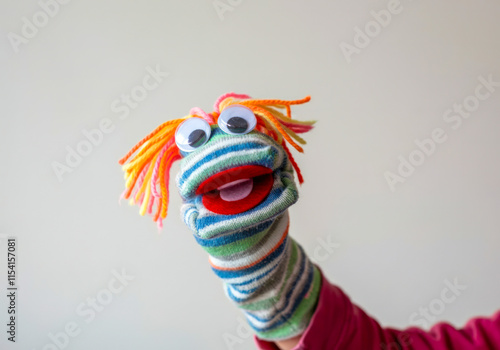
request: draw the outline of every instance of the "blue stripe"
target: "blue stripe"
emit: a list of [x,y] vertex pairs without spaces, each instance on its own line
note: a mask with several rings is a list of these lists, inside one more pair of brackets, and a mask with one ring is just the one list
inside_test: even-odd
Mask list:
[[237,241],[251,237],[263,231],[268,229],[272,224],[274,220],[269,220],[254,227],[241,231],[237,230],[237,231],[231,234],[206,239],[202,238],[195,233],[194,236],[198,244],[204,247],[214,247],[221,246],[233,243]]
[[[226,136],[226,140],[227,139],[231,137],[241,137],[241,135],[231,135],[226,133],[222,130],[219,128],[217,124],[213,124],[215,125],[211,125],[211,132],[210,137],[207,143],[211,142],[215,136]],[[198,150],[197,150],[193,152],[187,152],[180,150],[180,152],[183,158],[184,158],[192,154],[196,154],[194,152],[198,153]],[[251,131],[253,132],[248,133],[248,135],[255,134],[263,135],[266,137],[271,139],[269,136],[262,133],[255,131]]]
[[[220,149],[208,154],[203,158],[197,162],[190,168],[184,172],[182,174],[178,181],[178,185],[181,186],[183,185],[191,174],[205,163],[209,162],[214,159],[221,156],[231,153],[238,153],[245,150],[249,150],[253,149],[258,150],[262,150],[268,147],[258,143],[254,142],[246,142],[246,143],[234,145]],[[251,163],[244,165],[261,165],[271,169],[273,168],[274,159],[276,156],[277,150],[273,147],[271,150],[271,154],[263,158]],[[238,154],[235,154],[235,157],[238,157]]]
[[[263,278],[274,271],[279,265],[280,264],[276,264],[276,265],[266,272],[256,277],[244,282],[235,284],[226,284],[229,286],[239,291],[240,293],[245,294],[251,294],[261,287],[259,284],[259,286],[249,290],[242,290],[238,288],[237,287],[237,286],[241,286],[249,284],[257,281]],[[242,302],[246,301],[247,300],[240,299],[233,295],[233,294],[229,287],[227,290],[229,296],[233,301],[241,303]]]
[[237,283],[231,284],[235,289],[240,290],[236,287],[238,286],[241,286],[249,284],[259,280],[263,278],[276,269],[279,265],[280,264],[277,264],[274,266],[266,272],[256,277],[240,283]]
[[[261,328],[256,327],[250,322],[251,327],[255,330],[261,332],[265,332],[274,328],[278,327],[289,320],[297,308],[300,303],[304,298],[311,286],[313,280],[314,274],[314,269],[312,265],[309,270],[307,282],[302,290],[294,301],[292,308],[288,313],[284,314],[280,314],[283,308],[277,312],[281,316],[279,321],[269,326]],[[287,305],[290,296],[294,290],[292,288],[287,294]],[[258,318],[252,315],[253,318],[258,319]]]
[[[276,313],[272,316],[268,318],[262,318],[252,315],[255,320],[262,322],[268,322],[272,320],[279,313],[280,315],[282,311],[286,309],[290,302],[291,296],[295,288],[303,274],[306,264],[306,260],[303,252],[300,248],[301,254],[300,268],[299,273],[295,275],[295,279],[290,287],[287,292],[285,298],[285,302],[283,306],[279,310],[275,309]],[[295,310],[295,307],[292,307],[292,310],[289,312],[291,316]],[[300,300],[303,298],[299,296],[294,300]],[[311,284],[307,282],[305,287]],[[309,277],[308,280],[309,282]]]
[[219,215],[207,216],[197,219],[196,225],[199,232],[208,226],[225,221],[236,219],[242,221],[245,216],[250,216],[255,212],[273,203],[283,192],[285,188],[279,188],[272,190],[265,200],[257,206],[243,213],[232,215]]
[[[213,136],[221,134],[221,133],[223,134],[225,133],[221,130],[220,129],[217,124],[212,124],[211,127],[210,137],[208,141],[207,141],[208,143]],[[182,156],[184,158],[191,154],[193,152],[189,152],[183,151],[179,149],[180,153]]]
[[[243,294],[251,294],[261,287],[263,287],[260,285],[257,287],[247,291],[243,290],[241,290],[235,286],[239,286],[249,284],[259,280],[266,276],[275,270],[279,265],[280,264],[277,264],[274,266],[268,271],[263,274],[260,275],[255,278],[249,280],[242,283],[236,284],[227,284],[229,285]],[[240,303],[245,301],[247,300],[240,299],[234,295],[230,289],[229,288],[227,289],[228,295],[233,301]]]
[[259,263],[251,267],[241,270],[231,271],[223,270],[219,270],[213,267],[212,268],[216,275],[221,278],[226,279],[236,278],[244,276],[261,269],[270,263],[281,255],[288,240],[287,236],[277,249],[267,256]]

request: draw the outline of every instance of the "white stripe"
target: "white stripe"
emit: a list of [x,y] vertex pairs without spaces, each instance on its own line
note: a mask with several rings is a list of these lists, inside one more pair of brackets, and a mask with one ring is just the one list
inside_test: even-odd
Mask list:
[[239,284],[247,282],[267,272],[280,263],[282,259],[282,256],[281,256],[271,262],[270,264],[266,265],[260,269],[253,272],[253,273],[238,277],[232,278],[228,278],[226,279],[222,278],[223,282],[229,284]]
[[[198,234],[202,237],[206,237],[212,232],[217,230],[221,228],[230,228],[232,224],[237,224],[238,227],[254,223],[256,217],[262,214],[269,212],[269,205],[264,207],[259,210],[246,215],[242,215],[236,218],[214,223],[203,228],[199,229]],[[212,212],[210,212],[204,208],[199,208],[199,213],[198,220],[206,217],[214,216]],[[277,202],[283,201],[289,194],[290,189],[285,187],[283,192],[271,205]],[[280,180],[279,186],[277,183],[277,187],[283,186]],[[269,220],[265,218],[258,222]]]
[[[289,311],[296,297],[295,294],[300,292],[307,281],[308,275],[308,269],[310,265],[310,262],[307,256],[305,255],[298,249],[297,264],[295,264],[294,268],[284,288],[280,299],[274,304],[273,309],[250,311],[246,311],[252,316],[256,316],[260,318],[268,318],[272,316],[276,317],[276,310],[284,307],[286,300],[286,294],[293,288],[295,289],[290,298],[290,303],[283,312]],[[265,294],[254,299],[248,301],[249,304],[261,301],[277,295],[283,283],[280,283],[280,286],[275,288],[273,291],[269,291]],[[300,264],[304,258],[305,269],[299,277]],[[293,285],[298,275],[299,279],[296,286]]]
[[[299,294],[302,290],[304,286],[307,281],[308,275],[307,270],[310,266],[309,260],[307,259],[304,273],[301,276],[299,283],[296,285],[290,298],[290,301],[286,308],[282,311],[273,315],[274,316],[270,321],[264,322],[259,321],[254,318],[251,312],[247,312],[247,320],[253,325],[257,328],[262,328],[271,326],[277,322],[281,319],[281,315],[287,314],[292,308],[294,303],[297,299]],[[279,303],[275,305],[271,311],[275,312],[274,308],[282,308],[287,298],[283,298]]]
[[[278,156],[274,158],[273,171],[283,162],[285,155],[284,150],[275,143],[270,144],[268,139],[264,140],[253,137],[248,139],[244,138],[235,138],[225,141],[224,145],[221,147],[221,142],[216,142],[204,149],[202,153],[191,159],[185,158],[187,162],[182,165],[182,171],[178,173],[177,183],[179,184],[181,175],[188,171],[209,154],[210,154],[219,149],[241,144],[251,141],[265,147],[261,149],[255,149],[240,151],[236,152],[240,155],[245,152],[249,153],[257,151],[264,151],[269,147],[276,149]],[[181,193],[184,193],[185,189],[190,178],[194,176],[215,163],[231,157],[235,152],[230,153],[216,158],[209,162],[202,165],[189,176],[180,187]]]
[[[236,152],[231,152],[222,156],[215,158],[209,162],[203,164],[192,173],[190,175],[180,187],[180,191],[185,197],[187,192],[186,188],[193,185],[190,180],[190,179],[198,177],[198,176],[209,168],[212,167],[218,163],[221,163],[228,159],[233,158],[237,159],[240,157],[257,152],[267,153],[269,151],[264,148],[258,150],[252,149],[248,150],[244,150]],[[213,173],[216,174],[217,172]],[[200,184],[193,184],[196,185]],[[208,174],[207,179],[209,175]]]
[[216,150],[221,149],[221,144],[223,144],[224,148],[233,145],[237,145],[249,142],[254,142],[260,145],[270,145],[270,141],[266,138],[259,134],[254,135],[243,135],[239,137],[233,137],[233,136],[219,140],[214,142],[210,142],[202,148],[202,152],[197,154],[192,157],[186,157],[182,167],[187,170],[194,166],[209,154],[214,153]]
[[[252,298],[253,298],[253,294],[244,293],[240,291],[248,291],[260,286],[264,284],[268,280],[276,277],[275,274],[279,268],[277,266],[276,270],[260,279],[246,285],[238,286],[229,286],[234,296],[240,299],[244,299],[245,300],[238,303],[241,305],[245,305]],[[281,260],[281,264],[288,264],[289,258],[291,254],[292,250],[292,246],[290,240],[288,240],[285,247],[284,254]],[[283,274],[279,279],[284,280],[285,275],[287,274]],[[260,299],[252,299],[251,302],[254,302],[254,300],[260,300],[264,298],[258,298]],[[282,281],[278,284],[281,286],[282,285]]]
[[276,246],[281,239],[283,235],[286,230],[288,223],[288,217],[282,216],[275,221],[269,229],[269,233],[271,236],[263,246],[262,246],[251,255],[243,255],[241,258],[234,260],[221,259],[216,257],[210,256],[209,259],[212,264],[213,265],[219,268],[236,268],[246,266],[255,262],[259,260],[268,255],[271,250]]

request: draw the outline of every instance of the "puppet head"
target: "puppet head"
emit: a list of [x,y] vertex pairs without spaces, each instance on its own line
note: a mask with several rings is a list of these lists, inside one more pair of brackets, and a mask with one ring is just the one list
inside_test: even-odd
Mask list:
[[[246,95],[230,93],[220,96],[215,103],[213,112],[207,113],[199,108],[193,108],[186,117],[165,122],[138,143],[120,162],[125,172],[126,188],[122,197],[140,205],[140,215],[151,214],[160,227],[167,214],[168,198],[169,171],[174,161],[181,159],[180,171],[175,179],[184,203],[182,210],[185,223],[202,237],[207,238],[226,232],[243,229],[278,216],[297,200],[298,196],[293,176],[293,168],[297,172],[298,182],[303,183],[302,175],[287,146],[287,142],[301,153],[304,141],[298,134],[311,130],[314,122],[292,120],[290,106],[308,102],[310,97],[294,101],[272,100],[254,100]],[[134,157],[124,164],[135,153]]]

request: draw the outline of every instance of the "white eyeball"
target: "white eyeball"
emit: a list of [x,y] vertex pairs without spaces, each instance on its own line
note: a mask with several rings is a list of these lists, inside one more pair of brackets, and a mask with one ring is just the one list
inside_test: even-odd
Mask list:
[[175,135],[175,141],[179,149],[186,152],[191,152],[198,148],[202,146],[209,140],[211,133],[211,128],[208,122],[203,119],[195,117],[184,120],[177,128]]
[[254,129],[257,123],[257,120],[253,112],[248,108],[244,106],[240,105],[232,105],[222,111],[218,119],[218,124],[221,129],[226,133],[235,135],[238,134],[244,134],[248,133]]

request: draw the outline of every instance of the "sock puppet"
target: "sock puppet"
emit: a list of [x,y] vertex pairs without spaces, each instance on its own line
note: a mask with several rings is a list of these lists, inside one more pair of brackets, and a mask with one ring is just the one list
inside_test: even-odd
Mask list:
[[223,282],[227,296],[243,311],[248,322],[259,338],[272,341],[286,339],[303,333],[307,327],[316,307],[321,281],[319,270],[311,262],[300,245],[289,234],[289,219],[288,208],[298,200],[298,194],[294,179],[294,168],[300,183],[304,180],[286,144],[287,143],[302,153],[301,145],[306,143],[298,134],[311,130],[315,122],[292,120],[291,106],[308,102],[310,97],[293,101],[252,99],[246,95],[228,93],[218,98],[211,114],[194,107],[186,117],[163,123],[136,145],[120,161],[125,172],[126,188],[121,196],[140,206],[140,215],[151,214],[160,229],[167,214],[169,171],[176,159],[181,161],[176,183],[184,203],[181,210],[184,221],[193,232],[195,240],[209,255],[209,262],[213,271]]

